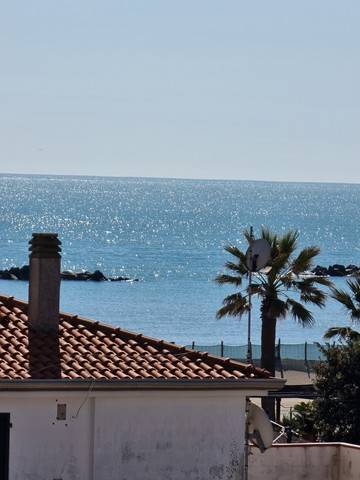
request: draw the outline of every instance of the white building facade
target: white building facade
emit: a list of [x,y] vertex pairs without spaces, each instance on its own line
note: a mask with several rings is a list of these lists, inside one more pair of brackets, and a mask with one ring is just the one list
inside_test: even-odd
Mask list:
[[241,480],[243,476],[243,464],[245,429],[245,396],[259,395],[259,390],[220,390],[212,389],[95,391],[90,384],[88,390],[74,391],[52,391],[0,392],[0,412],[10,413],[9,480],[214,480]]

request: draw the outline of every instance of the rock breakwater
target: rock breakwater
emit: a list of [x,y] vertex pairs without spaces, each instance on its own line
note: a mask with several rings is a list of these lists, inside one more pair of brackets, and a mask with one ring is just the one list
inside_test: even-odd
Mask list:
[[[116,282],[121,281],[138,281],[138,279],[133,279],[129,277],[125,276],[107,276],[103,274],[100,270],[96,270],[93,272],[87,271],[83,271],[77,272],[70,270],[66,270],[61,273],[61,279],[71,281],[97,281],[95,282],[106,281]],[[0,270],[0,279],[5,280],[16,280],[29,281],[29,265],[25,265],[21,267],[12,267],[8,269]]]
[[335,264],[328,267],[318,265],[310,272],[317,276],[324,276],[337,277],[352,276],[360,274],[360,267],[356,265],[351,264],[346,266],[341,264]]

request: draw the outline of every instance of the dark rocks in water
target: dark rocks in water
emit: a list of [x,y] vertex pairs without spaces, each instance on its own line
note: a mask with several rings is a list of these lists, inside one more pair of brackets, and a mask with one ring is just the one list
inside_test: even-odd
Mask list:
[[312,271],[313,274],[317,276],[325,276],[329,275],[328,270],[327,268],[319,265],[317,265]]
[[347,271],[349,269],[359,270],[359,267],[358,266],[353,264],[350,264],[346,266]]
[[66,270],[68,271],[63,271],[61,274],[61,278],[65,280],[76,280],[77,278],[77,273],[70,270]]
[[109,277],[108,280],[112,282],[123,281],[128,281],[137,282],[140,280],[136,278],[134,279],[129,278],[131,277],[116,276],[118,277]]
[[63,280],[84,281],[94,281],[98,282],[105,281],[138,281],[138,279],[132,279],[129,277],[118,276],[116,277],[106,277],[100,270],[96,270],[93,272],[86,271],[84,272],[80,272],[66,271],[62,272],[61,277]]
[[312,273],[317,276],[323,276],[340,277],[349,276],[353,275],[360,274],[360,268],[356,265],[351,264],[347,266],[340,264],[335,264],[328,267],[329,268],[318,265],[312,270]]
[[353,275],[359,272],[359,270],[360,270],[358,266],[351,264],[347,266],[346,267],[346,274],[349,275]]
[[10,269],[0,270],[0,279],[13,280],[29,280],[29,265],[25,265],[21,267],[11,267]]
[[329,276],[337,277],[341,277],[346,276],[346,269],[344,265],[339,264],[336,264],[329,266],[328,271]]
[[[96,270],[93,272],[86,271],[84,272],[75,272],[70,270],[66,270],[61,273],[61,279],[69,281],[94,281],[98,282],[103,281],[138,281],[138,279],[132,279],[128,277],[121,276],[113,277],[106,277],[100,270]],[[25,265],[20,268],[18,267],[11,267],[10,269],[0,270],[0,279],[9,280],[18,280],[29,281],[29,265]]]
[[63,271],[60,277],[65,280],[84,281],[98,281],[96,282],[105,281],[109,281],[113,282],[122,281],[140,281],[137,279],[131,279],[133,278],[123,276],[107,277],[99,270],[92,272],[87,271],[83,272]]
[[104,281],[108,280],[102,272],[98,270],[96,270],[92,273],[91,273],[88,279],[90,280],[97,281]]

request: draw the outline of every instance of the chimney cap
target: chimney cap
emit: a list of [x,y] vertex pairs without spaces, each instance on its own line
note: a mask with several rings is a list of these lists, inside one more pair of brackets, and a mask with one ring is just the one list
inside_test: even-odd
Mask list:
[[32,238],[29,242],[30,247],[29,248],[31,258],[60,258],[61,247],[60,249],[61,242],[58,238],[58,233],[41,233],[33,233]]

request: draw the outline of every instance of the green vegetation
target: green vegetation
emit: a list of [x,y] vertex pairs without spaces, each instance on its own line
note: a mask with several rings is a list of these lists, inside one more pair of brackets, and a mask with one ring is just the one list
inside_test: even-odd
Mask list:
[[291,415],[283,417],[282,422],[284,426],[289,426],[304,440],[311,442],[316,441],[317,436],[317,432],[314,426],[315,422],[315,410],[314,405],[312,401],[306,402],[301,402],[295,405],[292,410]]
[[[323,337],[328,339],[337,338],[342,342],[338,345],[327,345],[321,349],[327,359],[317,367],[315,386],[318,391],[319,398],[314,402],[314,427],[321,441],[340,441],[360,444],[360,332],[348,326],[329,328]],[[349,314],[351,322],[360,322],[360,276],[347,280],[348,291],[334,288],[331,289],[331,296],[343,305]]]
[[348,338],[342,345],[328,345],[322,348],[326,360],[317,367],[315,386],[319,396],[314,403],[315,417],[315,427],[321,441],[340,441],[354,443],[360,443],[360,341]]
[[330,327],[326,332],[324,336],[325,339],[330,339],[337,338],[340,340],[360,340],[360,332],[351,328],[352,327]]
[[[359,275],[354,279],[347,280],[348,292],[342,289],[332,288],[331,291],[331,297],[336,300],[344,306],[348,313],[351,321],[356,322],[360,321],[360,277]],[[341,340],[360,340],[360,333],[350,327],[343,327],[332,327],[328,329],[324,336],[327,339],[339,338]]]
[[329,344],[321,348],[326,359],[316,368],[316,378],[314,384],[318,394],[317,399],[312,402],[302,402],[295,406],[291,418],[288,416],[283,418],[283,422],[301,435],[304,440],[337,441],[360,444],[360,341],[348,337],[339,345]]
[[[319,285],[331,286],[330,280],[320,277],[310,277],[304,278],[299,275],[312,267],[314,258],[319,254],[319,248],[315,246],[308,247],[295,254],[298,244],[298,232],[290,231],[282,235],[275,234],[263,227],[260,237],[267,240],[271,248],[271,258],[269,264],[269,268],[253,276],[253,282],[250,287],[253,294],[261,298],[261,366],[275,375],[275,353],[276,325],[278,320],[290,315],[302,326],[311,326],[314,321],[313,315],[307,307],[308,303],[324,308],[326,295]],[[243,279],[247,277],[246,254],[233,245],[229,245],[224,249],[233,256],[233,261],[226,262],[225,266],[227,273],[221,274],[216,277],[217,284],[230,284],[237,288],[242,287]],[[241,316],[248,311],[248,286],[224,298],[223,305],[217,312],[217,317],[232,316]],[[274,403],[272,399],[263,399],[263,406],[267,411],[271,418],[274,418]],[[246,230],[244,234],[249,243],[251,239],[250,232]]]

